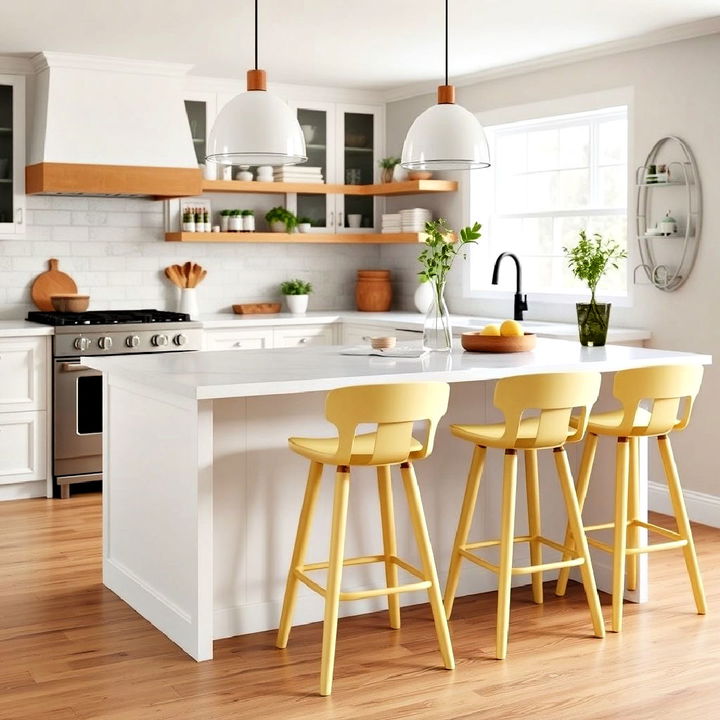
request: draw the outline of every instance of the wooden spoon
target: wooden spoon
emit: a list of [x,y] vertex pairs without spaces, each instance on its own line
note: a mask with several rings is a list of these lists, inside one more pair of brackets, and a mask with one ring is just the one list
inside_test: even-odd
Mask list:
[[180,270],[179,266],[175,265],[171,265],[165,269],[165,274],[171,282],[175,285],[180,288],[184,287],[184,281],[182,276]]
[[182,273],[185,279],[185,287],[188,288],[192,286],[189,283],[190,279],[190,275],[192,267],[192,261],[187,261],[184,265],[182,269]]

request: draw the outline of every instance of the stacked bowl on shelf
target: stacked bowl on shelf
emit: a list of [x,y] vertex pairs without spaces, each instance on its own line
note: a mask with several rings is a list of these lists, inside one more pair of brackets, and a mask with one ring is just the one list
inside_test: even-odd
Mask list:
[[286,165],[273,168],[273,177],[275,182],[290,182],[313,183],[324,183],[321,167],[305,166],[292,166]]

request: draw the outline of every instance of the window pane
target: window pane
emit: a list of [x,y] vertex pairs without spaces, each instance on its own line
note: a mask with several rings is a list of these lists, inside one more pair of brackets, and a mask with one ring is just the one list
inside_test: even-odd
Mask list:
[[627,198],[627,170],[625,165],[612,165],[610,166],[602,167],[598,169],[598,181],[599,185],[598,189],[600,206],[606,208],[620,208],[626,206]]
[[627,119],[619,119],[599,123],[599,146],[598,150],[599,158],[599,163],[602,165],[606,164],[625,163],[627,160]]
[[578,126],[571,126],[560,129],[559,142],[559,168],[576,168],[589,167],[590,128],[589,125],[580,125]]
[[527,184],[528,176],[511,176],[504,178],[497,178],[496,199],[496,213],[503,214],[524,212],[528,209],[527,192]]
[[497,167],[497,172],[502,175],[510,175],[525,172],[526,168],[526,134],[524,133],[514,133],[507,135],[499,135],[496,140],[494,156]]
[[559,148],[559,132],[556,128],[549,130],[540,130],[532,131],[527,134],[527,168],[529,172],[558,168]]
[[552,172],[527,175],[528,210],[566,210],[587,207],[589,203],[590,188],[589,183],[590,175],[588,170],[565,170]]

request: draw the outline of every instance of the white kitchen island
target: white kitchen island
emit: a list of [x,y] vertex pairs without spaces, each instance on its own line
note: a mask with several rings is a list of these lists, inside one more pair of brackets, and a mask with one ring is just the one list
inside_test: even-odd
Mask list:
[[[416,465],[441,583],[445,578],[472,448],[448,434],[450,422],[482,422],[498,417],[491,404],[494,379],[521,374],[586,370],[608,373],[626,368],[676,363],[711,363],[710,356],[632,347],[583,348],[576,342],[539,338],[534,352],[505,355],[465,353],[459,348],[448,354],[436,353],[417,360],[341,355],[338,347],[88,358],[83,362],[104,372],[105,404],[103,530],[103,583],[198,661],[213,657],[213,639],[276,628],[307,470],[307,462],[287,449],[288,435],[333,435],[334,428],[324,421],[323,407],[326,390],[349,385],[430,380],[451,382],[450,408],[438,431],[434,454]],[[346,547],[346,556],[376,553],[382,541],[373,469],[353,470]],[[613,442],[601,442],[585,515],[592,523],[612,519]],[[498,536],[500,453],[489,452],[472,538]],[[561,540],[566,521],[550,458],[540,458],[544,534]],[[307,562],[325,560],[332,492],[321,492]],[[381,566],[348,567],[343,579],[344,590],[385,585]],[[295,624],[322,620],[322,598],[303,587],[298,598]],[[495,576],[469,565],[462,574],[459,595],[495,589]],[[414,546],[402,503],[397,503],[399,555],[414,559]],[[367,612],[385,607],[385,597],[342,604],[344,614]],[[610,558],[593,555],[598,586],[609,589]],[[641,497],[646,506],[647,482],[646,442],[641,443]],[[638,601],[646,598],[647,576],[643,561],[637,590],[626,597]],[[517,529],[525,527],[524,492],[518,496]],[[401,596],[405,604],[426,601],[424,593]],[[608,374],[598,407],[609,406]],[[576,463],[580,448],[571,447],[570,459]],[[529,577],[516,577],[517,585],[529,582]],[[477,642],[492,644],[494,634]],[[526,551],[524,545],[515,549],[519,558]]]

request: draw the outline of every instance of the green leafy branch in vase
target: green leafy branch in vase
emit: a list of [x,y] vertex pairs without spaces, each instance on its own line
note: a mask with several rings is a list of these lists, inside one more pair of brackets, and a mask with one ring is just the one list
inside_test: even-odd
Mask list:
[[418,274],[421,282],[432,282],[438,295],[441,295],[446,282],[447,276],[457,255],[461,254],[466,258],[466,245],[475,243],[481,236],[481,225],[477,222],[460,230],[459,241],[455,239],[452,231],[445,219],[441,218],[436,221],[430,221],[426,223],[425,228],[426,237],[424,242],[425,246],[418,259],[423,268]]

